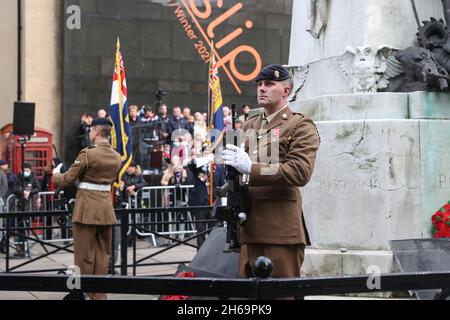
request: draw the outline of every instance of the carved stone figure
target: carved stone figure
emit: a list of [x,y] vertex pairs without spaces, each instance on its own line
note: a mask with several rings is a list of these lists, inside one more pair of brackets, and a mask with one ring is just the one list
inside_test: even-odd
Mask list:
[[297,96],[300,91],[304,85],[306,81],[309,71],[309,65],[305,66],[286,66],[286,65],[283,67],[287,68],[291,75],[293,82],[293,88],[290,95],[288,100],[289,102],[293,102],[297,100]]
[[442,19],[438,20],[432,17],[429,21],[423,21],[423,25],[419,29],[417,35],[419,43],[422,47],[431,51],[439,64],[449,72],[450,72],[450,36],[449,31],[447,26]]
[[449,80],[450,80],[448,72],[437,62],[435,57],[429,50],[418,47],[411,47],[396,54],[396,58],[403,66],[407,81],[403,86],[402,91],[406,91],[439,90],[447,90],[449,86]]
[[369,46],[358,47],[355,49],[348,46],[345,54],[337,58],[337,61],[340,66],[343,73],[355,93],[374,93],[381,89],[387,88],[390,79],[397,76],[403,72],[401,64],[395,59],[394,54],[399,51],[397,49],[384,45],[377,48],[373,48]]
[[309,0],[308,21],[308,26],[306,31],[310,33],[313,38],[319,39],[322,33],[325,31],[328,19],[328,4],[329,0]]

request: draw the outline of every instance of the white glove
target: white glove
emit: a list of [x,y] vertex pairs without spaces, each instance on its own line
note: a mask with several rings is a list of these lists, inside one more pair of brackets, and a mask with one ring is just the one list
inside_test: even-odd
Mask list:
[[252,165],[250,158],[246,152],[240,148],[233,145],[228,144],[222,154],[224,165],[228,165],[233,167],[243,174],[250,174]]
[[247,215],[246,213],[242,213],[242,212],[238,214],[238,218],[240,219],[240,223],[244,223],[247,219]]
[[192,160],[188,158],[187,158],[183,160],[182,166],[185,167],[189,165],[189,164]]
[[208,156],[201,158],[196,158],[196,167],[199,168],[204,166],[205,165],[210,165],[215,159],[214,154],[209,154]]
[[61,172],[61,169],[63,165],[61,162],[58,166],[53,169],[53,175],[58,174],[62,173]]

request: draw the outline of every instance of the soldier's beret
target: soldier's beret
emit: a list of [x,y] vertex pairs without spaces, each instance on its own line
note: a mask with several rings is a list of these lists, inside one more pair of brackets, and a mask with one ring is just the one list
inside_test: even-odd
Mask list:
[[0,160],[0,166],[6,165],[7,164],[6,160]]
[[97,118],[93,120],[91,124],[91,127],[96,126],[112,126],[112,124],[110,120],[106,118]]
[[263,80],[282,81],[286,80],[290,78],[290,74],[288,70],[281,65],[277,64],[270,64],[262,69],[257,77],[255,81],[258,82]]

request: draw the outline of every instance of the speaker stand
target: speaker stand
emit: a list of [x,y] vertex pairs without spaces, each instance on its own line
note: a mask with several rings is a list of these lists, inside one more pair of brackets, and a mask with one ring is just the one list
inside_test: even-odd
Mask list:
[[22,190],[21,195],[21,202],[20,200],[21,206],[21,211],[24,212],[25,210],[25,200],[23,195],[24,189],[25,191],[24,178],[24,174],[25,154],[25,149],[27,141],[31,140],[30,136],[21,136],[18,140],[21,146],[21,175],[22,173],[21,186]]

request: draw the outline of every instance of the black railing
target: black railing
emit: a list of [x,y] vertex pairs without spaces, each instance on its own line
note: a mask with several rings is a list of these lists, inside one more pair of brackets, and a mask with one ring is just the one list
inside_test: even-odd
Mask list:
[[[164,227],[162,226],[185,224],[185,220],[181,221],[153,222],[137,222],[136,216],[148,214],[170,212],[189,212],[195,216],[195,213],[199,211],[211,210],[211,207],[204,207],[159,208],[123,209],[117,209],[115,213],[120,223],[113,227],[120,227],[121,241],[121,255],[120,264],[113,266],[113,270],[120,267],[120,274],[124,276],[128,274],[128,268],[133,267],[133,275],[136,275],[136,269],[139,267],[159,265],[188,263],[191,261],[177,261],[145,263],[150,259],[178,246],[184,245],[199,249],[191,241],[211,231],[212,227],[202,232],[196,233],[191,236],[181,240],[171,236],[152,230],[151,226]],[[5,273],[19,272],[21,273],[25,272],[36,273],[44,272],[44,270],[34,268],[28,271],[23,270],[24,267],[58,252],[65,251],[73,254],[73,242],[64,240],[62,245],[60,245],[40,239],[35,232],[36,228],[43,231],[64,228],[70,231],[71,226],[66,224],[70,219],[70,212],[66,211],[41,211],[39,212],[13,212],[0,214],[0,218],[4,221],[3,226],[0,230],[3,236],[6,251],[5,264]],[[145,257],[138,259],[136,254],[137,250],[136,243],[137,236],[136,232],[137,230],[169,240],[172,243]],[[28,260],[15,266],[11,266],[11,237],[15,237],[19,243],[23,243],[29,246],[29,242],[41,245],[45,252],[34,257],[29,256]],[[58,226],[32,226],[31,219],[41,217],[63,217],[64,223]],[[127,264],[128,258],[128,243],[129,235],[131,238],[133,259],[131,264]],[[191,224],[204,223],[208,223],[214,226],[218,224],[217,220],[194,220],[188,222]],[[112,251],[112,261],[115,261],[115,249],[113,246]],[[54,271],[63,271],[63,269],[46,269],[45,272]],[[131,226],[131,235],[127,234]],[[10,223],[15,220],[15,224]],[[20,219],[21,223],[17,223]],[[112,245],[114,246],[114,239]]]
[[357,293],[391,292],[411,290],[418,290],[441,289],[440,293],[436,295],[435,299],[448,299],[448,288],[450,288],[450,272],[435,273],[380,274],[380,288],[370,289],[367,284],[368,275],[332,278],[268,279],[255,278],[251,279],[218,279],[196,278],[154,277],[131,277],[117,276],[113,277],[101,276],[80,276],[80,288],[72,290],[68,290],[67,283],[72,280],[74,276],[60,275],[46,275],[42,276],[30,275],[0,274],[0,291],[25,291],[48,292],[93,292],[118,294],[163,295],[180,295],[189,296],[193,298],[200,297],[239,298],[262,300],[268,300],[291,297],[302,299],[309,296],[322,295],[333,295]]

